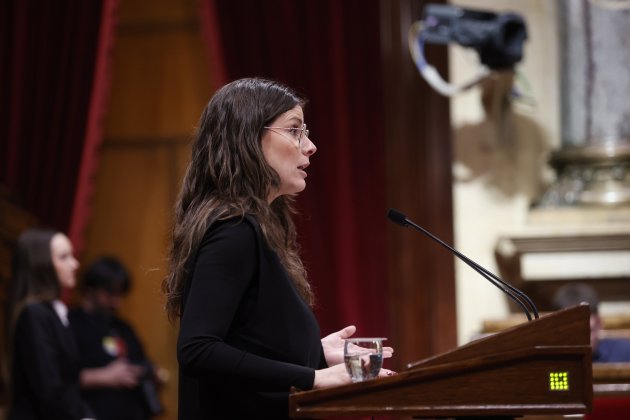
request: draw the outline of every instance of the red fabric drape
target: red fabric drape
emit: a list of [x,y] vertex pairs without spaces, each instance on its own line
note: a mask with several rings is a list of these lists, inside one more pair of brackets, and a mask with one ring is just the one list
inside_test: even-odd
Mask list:
[[0,6],[1,25],[0,32],[0,81],[2,88],[0,99],[0,180],[25,209],[37,216],[41,224],[69,232],[75,246],[81,247],[80,233],[87,216],[86,200],[89,195],[89,176],[95,165],[94,155],[101,136],[98,121],[105,107],[108,48],[111,43],[114,10],[117,0],[63,0],[58,1],[10,0]]
[[216,5],[214,1],[200,1],[200,19],[202,23],[201,30],[204,41],[207,46],[211,79],[214,86],[218,87],[228,83],[226,72],[222,42],[219,25],[219,19],[217,15]]
[[78,252],[84,247],[84,230],[89,220],[91,212],[91,198],[94,187],[94,180],[98,164],[98,149],[103,137],[103,120],[106,110],[110,89],[111,54],[113,47],[116,16],[117,0],[108,0],[103,2],[96,56],[89,110],[87,117],[82,157],[78,175],[78,180],[72,210],[72,217],[69,229],[69,236]]
[[[386,222],[384,141],[382,113],[379,37],[379,0],[274,0],[261,2],[252,0],[202,0],[201,21],[212,60],[224,60],[212,66],[225,69],[226,80],[256,76],[278,80],[292,86],[310,100],[304,113],[318,151],[311,161],[306,191],[297,199],[300,215],[296,218],[305,261],[317,298],[316,311],[324,335],[351,323],[357,324],[359,335],[388,335],[386,265]],[[220,44],[223,52],[221,57],[211,50]]]

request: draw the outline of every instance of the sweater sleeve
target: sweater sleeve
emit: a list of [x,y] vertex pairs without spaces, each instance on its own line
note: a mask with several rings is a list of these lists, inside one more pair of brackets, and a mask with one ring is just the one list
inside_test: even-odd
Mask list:
[[291,385],[302,389],[312,389],[315,372],[310,368],[258,356],[230,345],[225,342],[240,304],[250,284],[257,274],[258,264],[257,239],[254,229],[247,221],[223,224],[217,228],[202,241],[190,281],[190,286],[182,314],[178,347],[178,361],[184,374],[210,382],[219,382],[224,379],[240,382],[261,391],[286,391]]

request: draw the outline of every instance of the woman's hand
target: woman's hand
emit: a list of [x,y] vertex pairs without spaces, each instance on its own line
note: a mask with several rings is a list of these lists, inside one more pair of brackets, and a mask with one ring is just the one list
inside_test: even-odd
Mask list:
[[[321,339],[325,357],[328,366],[333,366],[344,362],[344,349],[345,339],[349,338],[356,332],[356,328],[354,325],[350,325]],[[383,357],[386,358],[392,357],[394,351],[392,347],[383,347]]]
[[[318,389],[347,384],[351,383],[351,379],[349,374],[346,369],[345,364],[337,364],[331,367],[315,371],[315,377],[313,385],[313,389]],[[387,369],[381,369],[379,372],[378,377],[385,377],[395,375],[396,373]]]
[[99,387],[122,388],[133,388],[138,385],[141,377],[145,372],[145,368],[141,366],[130,364],[126,359],[115,359],[106,366],[98,368],[90,368],[82,369],[80,373],[80,383],[83,388],[95,388]]
[[344,362],[344,339],[351,337],[356,332],[356,328],[354,325],[350,325],[321,339],[325,357],[328,366],[333,366]]

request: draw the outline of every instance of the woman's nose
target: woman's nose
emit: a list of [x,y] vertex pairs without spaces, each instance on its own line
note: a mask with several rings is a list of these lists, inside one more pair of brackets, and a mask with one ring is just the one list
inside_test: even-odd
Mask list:
[[317,148],[313,142],[307,137],[305,137],[303,143],[302,151],[304,155],[309,156],[313,155],[317,150]]

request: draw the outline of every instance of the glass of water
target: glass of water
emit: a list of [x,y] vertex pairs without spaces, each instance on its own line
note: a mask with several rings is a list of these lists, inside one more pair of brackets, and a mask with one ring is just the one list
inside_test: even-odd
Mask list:
[[383,342],[387,338],[350,338],[345,340],[344,349],[344,360],[347,371],[351,378],[352,382],[360,382],[377,377],[382,366],[383,356]]

